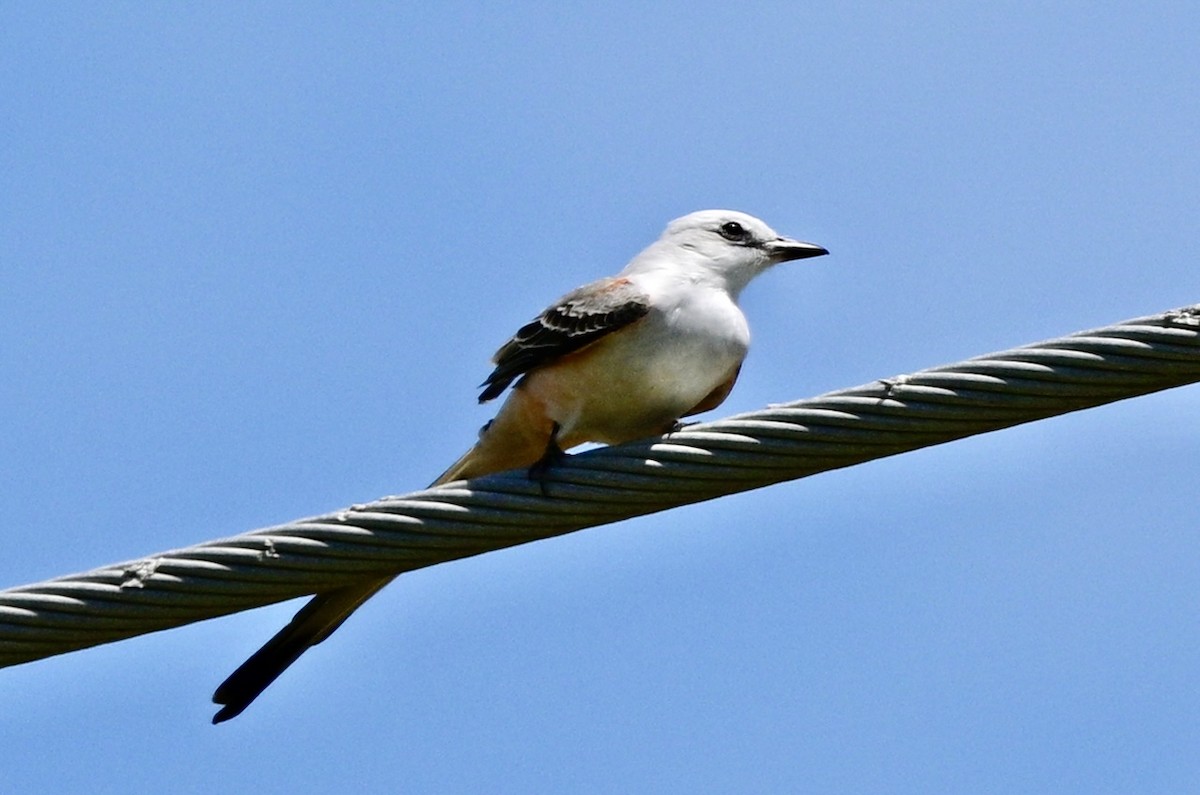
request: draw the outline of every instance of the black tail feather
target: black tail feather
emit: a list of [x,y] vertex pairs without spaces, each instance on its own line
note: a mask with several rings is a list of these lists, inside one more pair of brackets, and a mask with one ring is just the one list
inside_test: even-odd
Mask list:
[[318,644],[338,628],[355,609],[390,582],[392,576],[314,596],[294,617],[291,621],[232,673],[215,691],[212,702],[223,706],[211,720],[215,724],[234,718],[247,708],[261,693],[309,648]]

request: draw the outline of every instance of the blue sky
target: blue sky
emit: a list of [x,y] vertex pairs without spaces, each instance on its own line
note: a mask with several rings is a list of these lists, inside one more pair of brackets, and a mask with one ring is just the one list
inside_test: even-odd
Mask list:
[[[617,269],[674,217],[702,207],[740,208],[834,252],[763,276],[742,297],[756,340],[738,387],[719,413],[735,413],[1198,301],[1199,14],[1191,4],[696,4],[598,6],[427,4],[4,4],[0,9],[0,415],[0,511],[5,518],[0,586],[31,582],[421,487],[463,451],[491,410],[473,399],[494,347],[559,293]],[[1196,524],[1200,395],[1195,386],[403,576],[233,723],[210,727],[212,688],[293,613],[287,604],[0,671],[5,783],[23,793],[112,792],[149,784],[182,792],[408,791],[413,792],[942,792],[1183,791],[1200,786],[1200,608]]]

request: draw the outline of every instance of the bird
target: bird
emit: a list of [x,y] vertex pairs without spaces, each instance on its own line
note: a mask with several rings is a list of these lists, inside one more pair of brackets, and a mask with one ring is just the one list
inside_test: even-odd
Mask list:
[[[481,385],[481,404],[509,391],[495,418],[483,427],[475,444],[430,485],[434,486],[524,467],[532,478],[540,478],[572,448],[586,442],[614,444],[670,433],[685,418],[718,407],[736,383],[750,340],[749,326],[737,302],[748,282],[776,264],[829,254],[823,246],[781,236],[758,218],[733,210],[704,210],[672,220],[658,239],[637,255],[616,275],[591,282],[562,296],[505,342],[493,356],[494,369]],[[216,689],[212,700],[222,708],[213,716],[214,725],[237,716],[307,649],[325,640],[360,606],[397,576],[388,574],[315,595],[288,623]]]

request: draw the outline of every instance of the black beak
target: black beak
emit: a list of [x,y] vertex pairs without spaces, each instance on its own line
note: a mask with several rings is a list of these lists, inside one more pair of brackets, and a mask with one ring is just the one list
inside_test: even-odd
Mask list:
[[816,244],[781,237],[766,243],[765,247],[775,261],[782,262],[820,256],[829,254],[828,250]]

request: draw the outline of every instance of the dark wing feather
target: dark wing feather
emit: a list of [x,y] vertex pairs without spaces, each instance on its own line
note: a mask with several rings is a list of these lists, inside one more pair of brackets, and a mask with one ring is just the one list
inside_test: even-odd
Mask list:
[[538,367],[569,353],[576,351],[610,333],[626,326],[647,314],[650,308],[649,299],[624,278],[611,277],[581,287],[562,297],[533,321],[523,327],[493,355],[495,369],[484,382],[479,401],[484,402],[498,396],[518,377]]

